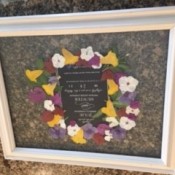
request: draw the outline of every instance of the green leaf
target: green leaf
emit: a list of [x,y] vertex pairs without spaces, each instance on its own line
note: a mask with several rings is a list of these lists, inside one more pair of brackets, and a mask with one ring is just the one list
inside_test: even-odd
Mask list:
[[119,64],[118,67],[120,69],[124,71],[126,71],[130,69],[127,65],[123,64]]
[[112,101],[119,100],[117,99],[121,96],[121,92],[119,91],[114,94],[110,96],[112,100]]
[[44,65],[43,59],[41,58],[39,58],[38,60],[37,58],[36,65],[38,69],[43,69]]
[[97,118],[103,115],[103,114],[100,109],[99,111],[98,109],[97,114],[96,112],[93,116],[93,118]]
[[39,85],[47,84],[48,82],[48,77],[46,77],[43,73],[41,76],[37,78],[37,81]]
[[113,101],[113,105],[118,108],[126,107],[127,105],[123,103],[117,101]]
[[63,86],[56,86],[55,90],[54,91],[58,93],[61,93]]

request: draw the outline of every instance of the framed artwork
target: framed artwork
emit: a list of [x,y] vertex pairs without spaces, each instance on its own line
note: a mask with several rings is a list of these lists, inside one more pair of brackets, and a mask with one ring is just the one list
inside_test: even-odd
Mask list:
[[175,35],[175,7],[156,8],[79,13],[67,14],[0,18],[0,58],[1,62],[0,79],[0,127],[2,144],[5,158],[9,159],[80,165],[153,172],[175,174],[175,124],[174,103]]

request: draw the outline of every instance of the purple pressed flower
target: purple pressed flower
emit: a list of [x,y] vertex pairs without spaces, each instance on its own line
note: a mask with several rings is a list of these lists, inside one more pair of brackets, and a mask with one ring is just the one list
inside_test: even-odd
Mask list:
[[97,129],[95,127],[94,128],[92,124],[88,123],[83,126],[82,127],[82,128],[84,132],[84,138],[89,139],[91,139],[93,136],[95,132],[96,134]]
[[52,84],[58,82],[58,80],[56,76],[52,76],[51,78],[50,76],[48,82]]
[[136,116],[133,114],[128,114],[127,116],[130,120],[134,120],[135,121],[136,120]]
[[110,127],[106,124],[100,124],[97,126],[97,130],[99,134],[104,135],[105,134],[105,130],[108,130],[109,128]]
[[88,62],[90,66],[91,65],[92,67],[92,65],[99,66],[100,62],[100,60],[99,56],[95,55],[94,54],[94,58],[93,56]]
[[134,92],[127,92],[123,94],[119,99],[120,102],[124,103],[129,105],[131,102],[132,101],[135,99],[136,95],[136,93]]
[[126,76],[126,74],[121,72],[117,72],[119,73],[115,73],[114,75],[116,83],[119,84],[119,79],[124,76]]
[[44,101],[46,97],[46,95],[42,88],[38,87],[36,87],[30,91],[28,95],[29,100],[34,103],[40,103]]
[[63,128],[56,126],[55,127],[50,129],[49,131],[51,136],[56,139],[59,138],[64,138],[66,134],[66,130]]
[[76,121],[72,120],[69,122],[69,125],[74,126],[76,125]]
[[113,138],[116,139],[120,140],[124,139],[126,135],[126,131],[123,129],[119,127],[115,127],[117,128],[113,128],[111,131]]
[[139,108],[140,107],[140,103],[137,101],[133,101],[130,103],[130,107],[134,109]]
[[62,104],[62,102],[60,94],[56,93],[55,95],[51,97],[51,99],[54,105],[56,105],[61,106]]

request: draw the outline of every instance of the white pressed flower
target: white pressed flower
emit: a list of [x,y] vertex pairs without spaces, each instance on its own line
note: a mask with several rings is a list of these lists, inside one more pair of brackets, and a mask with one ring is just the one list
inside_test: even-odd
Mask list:
[[116,118],[112,117],[106,117],[106,121],[109,122],[109,127],[111,127],[111,128],[119,125],[119,123]]
[[76,135],[79,130],[80,130],[80,127],[76,124],[73,126],[70,125],[67,127],[68,135],[72,136]]
[[121,128],[126,129],[124,130],[129,130],[136,126],[136,125],[135,121],[131,120],[128,118],[124,116],[120,118],[120,124],[119,124]]
[[113,137],[112,134],[109,130],[105,130],[105,135],[104,139],[109,142]]
[[93,56],[94,58],[94,53],[92,47],[90,46],[86,48],[82,48],[81,51],[80,59],[81,58],[83,60],[89,61]]
[[55,107],[52,101],[50,100],[45,100],[44,103],[44,108],[49,111],[54,111],[55,109]]
[[127,106],[126,109],[126,113],[129,114],[134,114],[136,117],[138,115],[140,111],[139,108],[133,108],[129,106]]
[[52,59],[52,63],[55,68],[63,68],[65,64],[65,58],[61,55],[57,53],[53,55]]
[[66,129],[66,126],[64,118],[63,120],[62,118],[59,122],[60,127],[64,129]]
[[129,77],[125,76],[122,76],[119,80],[119,89],[120,89],[122,93],[129,92],[134,92],[138,84],[138,80],[132,77],[133,76],[127,76]]

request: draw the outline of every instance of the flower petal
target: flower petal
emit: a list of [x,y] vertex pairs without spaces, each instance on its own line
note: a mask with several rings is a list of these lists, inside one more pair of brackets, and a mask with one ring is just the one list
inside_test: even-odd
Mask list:
[[116,84],[114,80],[110,79],[108,81],[107,79],[108,90],[108,94],[111,95],[115,94],[119,89],[117,84]]
[[117,115],[114,107],[112,102],[109,100],[108,100],[106,104],[107,106],[102,108],[101,110],[102,112],[103,113],[110,117],[116,117]]
[[54,89],[55,89],[57,84],[55,83],[53,84],[48,84],[42,85],[42,87],[48,95],[49,95],[53,96],[54,94]]
[[79,57],[78,56],[74,56],[71,52],[64,48],[62,49],[62,53],[65,59],[65,65],[71,64],[75,64],[78,60]]
[[53,127],[58,124],[61,119],[61,116],[57,115],[54,115],[54,116],[53,120],[52,120],[46,123],[49,125],[49,127]]
[[72,141],[78,144],[85,144],[87,142],[84,138],[83,136],[84,136],[83,130],[81,128],[77,133],[77,134],[72,137],[71,136]]
[[25,73],[27,77],[30,81],[37,82],[37,78],[43,73],[43,70],[34,70],[32,71],[28,69],[25,71]]
[[119,63],[118,64],[118,59],[115,53],[111,51],[109,51],[107,55],[105,57],[101,58],[101,63],[104,64],[113,65],[111,66],[116,67]]

